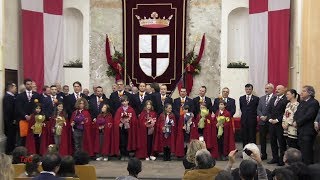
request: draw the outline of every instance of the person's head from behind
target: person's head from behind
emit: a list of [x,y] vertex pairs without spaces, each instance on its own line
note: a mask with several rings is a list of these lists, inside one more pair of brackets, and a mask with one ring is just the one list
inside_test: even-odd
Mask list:
[[197,168],[200,169],[209,169],[215,166],[215,161],[212,157],[210,153],[207,149],[201,149],[196,152],[195,159],[195,163]]
[[3,153],[1,153],[0,156],[0,179],[3,180],[10,180],[14,179],[14,169],[12,165],[12,161],[10,157],[10,156],[7,155]]
[[39,155],[35,154],[29,156],[27,161],[26,162],[25,170],[27,174],[28,177],[32,177],[38,175],[40,173],[38,169],[38,168],[41,163],[41,157]]
[[88,153],[84,151],[78,151],[74,153],[73,157],[76,165],[85,165],[89,163],[90,158]]
[[233,180],[233,177],[230,172],[226,171],[227,170],[223,170],[219,172],[215,178],[214,176],[214,180]]
[[253,180],[256,175],[257,171],[257,164],[254,162],[250,160],[244,160],[240,163],[239,170],[240,178],[243,180]]
[[57,173],[59,169],[61,162],[61,158],[58,153],[49,153],[45,155],[42,158],[42,167],[44,171],[52,172]]
[[66,156],[63,158],[62,159],[59,170],[57,174],[61,177],[73,177],[75,174],[75,162],[72,156]]
[[138,175],[142,170],[142,163],[139,159],[135,158],[131,158],[130,160],[129,158],[127,169],[129,173],[129,175],[131,175],[135,177],[139,176]]
[[272,173],[273,179],[276,180],[296,180],[297,178],[292,171],[286,168],[278,168],[280,169],[275,169]]
[[16,164],[23,163],[22,160],[26,157],[28,153],[26,148],[22,146],[19,146],[15,148],[12,153],[12,164]]
[[206,149],[206,147],[205,143],[199,140],[193,139],[195,140],[191,140],[188,146],[187,153],[186,152],[186,157],[187,161],[192,162],[190,163],[195,163],[195,156],[198,150],[205,149]]
[[48,144],[47,153],[58,153],[58,146],[55,144],[50,144],[49,146]]
[[301,150],[299,150],[295,148],[290,148],[286,150],[284,154],[283,161],[286,165],[290,165],[294,163],[301,162],[302,162],[302,155],[300,151]]

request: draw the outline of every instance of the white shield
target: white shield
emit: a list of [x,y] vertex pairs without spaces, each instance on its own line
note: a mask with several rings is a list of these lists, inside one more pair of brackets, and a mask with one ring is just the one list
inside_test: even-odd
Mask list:
[[[165,72],[169,65],[169,59],[170,39],[170,35],[139,35],[139,52],[140,56],[139,61],[139,65],[142,71],[148,76],[155,78],[162,75]],[[155,61],[156,67],[156,73],[152,72],[152,60],[153,58],[156,62]],[[156,36],[156,48],[152,48],[152,36]],[[161,53],[161,54],[166,56],[167,53],[167,57],[165,57],[151,58],[156,56]],[[149,57],[143,56],[143,54],[148,54]],[[156,49],[156,52],[152,52],[153,49]]]

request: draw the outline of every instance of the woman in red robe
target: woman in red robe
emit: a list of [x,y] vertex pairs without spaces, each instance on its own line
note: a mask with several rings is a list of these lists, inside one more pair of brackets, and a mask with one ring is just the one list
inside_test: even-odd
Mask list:
[[72,154],[72,150],[71,133],[71,128],[70,123],[67,119],[67,115],[64,110],[64,107],[62,102],[58,102],[57,106],[55,108],[53,115],[50,120],[50,125],[54,142],[58,148],[59,152],[60,155],[64,156]]
[[214,126],[217,131],[216,137],[217,137],[218,146],[219,160],[223,160],[223,161],[227,160],[227,155],[228,157],[229,152],[235,149],[235,144],[234,133],[232,125],[232,121],[230,113],[225,109],[226,105],[226,101],[221,100],[219,103],[219,109],[215,114],[214,123],[213,121]]
[[156,123],[155,131],[154,144],[154,152],[159,152],[157,153],[163,152],[163,160],[166,161],[170,161],[171,159],[171,153],[175,153],[175,139],[177,130],[176,129],[176,123],[175,116],[172,112],[172,105],[170,104],[165,104],[164,108],[164,112],[160,114]]
[[89,155],[90,156],[94,156],[93,144],[92,140],[90,136],[91,134],[91,130],[92,122],[90,114],[88,110],[88,103],[86,99],[84,98],[80,98],[76,100],[75,106],[76,110],[72,113],[71,120],[71,124],[73,131],[73,138],[76,152],[82,150],[86,151]]
[[154,134],[154,128],[156,121],[157,117],[157,113],[153,110],[152,101],[148,99],[145,103],[145,107],[144,109],[139,116],[138,123],[138,133],[137,137],[138,143],[137,150],[135,154],[136,158],[144,158],[147,160],[154,160],[157,158],[153,156],[152,155],[152,150]]
[[137,147],[137,141],[136,137],[137,133],[137,118],[135,112],[133,108],[129,106],[129,101],[127,95],[122,95],[121,100],[122,106],[118,108],[116,112],[114,117],[113,134],[113,138],[111,150],[111,154],[114,155],[121,156],[120,158],[121,160],[125,160],[127,159],[129,155],[129,151],[135,151]]
[[99,161],[103,160],[104,161],[108,161],[108,156],[111,155],[111,142],[113,138],[112,127],[113,129],[113,120],[112,116],[110,112],[110,107],[106,104],[102,104],[100,113],[97,117],[95,123],[96,128],[95,129],[95,136],[94,151],[97,155],[97,156],[96,160]]

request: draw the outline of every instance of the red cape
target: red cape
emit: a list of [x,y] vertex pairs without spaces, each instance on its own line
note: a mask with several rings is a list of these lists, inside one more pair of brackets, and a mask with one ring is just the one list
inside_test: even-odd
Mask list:
[[[71,126],[69,120],[66,119],[66,124],[63,126],[60,138],[60,142],[59,153],[62,156],[71,155],[72,153],[71,130]],[[57,117],[52,117],[50,120],[51,134],[53,138],[54,134],[53,132],[52,134],[52,130],[55,126],[55,118]]]
[[105,156],[111,155],[111,142],[113,138],[113,119],[111,114],[110,113],[105,116],[100,115],[99,114],[97,118],[101,118],[101,117],[105,118],[106,122],[104,125],[103,133],[104,131],[103,145],[100,153],[100,144],[99,131],[99,127],[96,123],[94,124],[95,128],[95,136],[94,151],[95,153],[99,153]]
[[[176,144],[176,148],[175,155],[178,157],[183,157],[185,155],[184,146],[184,132],[183,127],[184,123],[184,115],[182,116],[180,116],[179,122],[177,130]],[[199,138],[198,129],[198,123],[195,123],[196,119],[197,118],[193,117],[192,120],[193,123],[190,126],[190,140],[194,139],[198,139]]]
[[52,136],[50,122],[48,121],[44,121],[45,125],[42,129],[42,133],[40,139],[41,137],[40,150],[40,154],[42,155],[46,154],[48,150],[48,146],[51,144],[53,144],[53,141]]
[[175,153],[175,140],[176,132],[177,132],[175,115],[172,112],[169,116],[170,119],[173,119],[174,123],[174,124],[172,127],[172,131],[168,138],[165,138],[164,135],[162,128],[163,128],[165,124],[166,116],[163,112],[158,118],[156,123],[155,126],[154,137],[153,148],[154,152],[163,152],[163,148],[166,146],[170,147],[171,149],[171,153]]
[[27,149],[29,154],[37,154],[36,150],[34,137],[33,130],[31,128],[35,123],[35,119],[34,114],[32,114],[29,121],[28,122],[28,126],[29,128],[28,133],[26,137],[26,142],[25,146]]
[[[84,110],[80,113],[82,113],[86,119],[85,123],[84,123],[83,140],[82,146],[84,151],[85,151],[90,155],[88,156],[93,156],[94,154],[94,150],[93,146],[94,142],[92,142],[91,134],[91,130],[92,122],[90,114],[88,110]],[[78,110],[77,110],[73,112],[71,118],[71,123],[73,122],[75,117]]]
[[[127,149],[128,151],[132,151],[136,150],[137,142],[136,136],[137,130],[137,118],[135,112],[133,108],[129,106],[126,112],[129,113],[133,114],[132,115],[130,122],[130,127],[128,130],[128,144]],[[115,114],[114,120],[113,133],[113,139],[111,149],[111,154],[114,155],[120,155],[119,147],[120,139],[120,135],[119,126],[121,117],[121,113],[125,112],[124,111],[122,107],[123,106],[119,107]]]
[[[224,110],[222,115],[230,118],[230,121],[224,123],[223,132],[224,139],[223,150],[223,155],[226,156],[228,155],[230,151],[235,150],[235,141],[233,127],[232,122],[232,118],[230,114],[227,110]],[[217,117],[218,117],[220,112],[218,110],[215,115],[214,122],[214,127],[216,127],[217,121]],[[215,128],[216,130],[216,137],[217,135],[217,128]]]
[[[148,157],[147,150],[147,131],[148,127],[147,129],[145,122],[146,124],[146,119],[148,115],[147,111],[143,110],[140,115],[138,120],[137,143],[137,149],[135,155],[138,158],[146,158]],[[153,118],[157,118],[157,113],[153,111],[152,111],[150,112],[149,113],[149,117]]]

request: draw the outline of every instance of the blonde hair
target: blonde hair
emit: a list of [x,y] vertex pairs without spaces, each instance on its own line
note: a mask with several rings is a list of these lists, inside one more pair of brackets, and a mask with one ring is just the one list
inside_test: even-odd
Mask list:
[[84,103],[84,108],[86,111],[89,107],[88,102],[85,98],[81,98],[77,99],[77,100],[75,104],[75,108],[78,109],[79,109],[79,106],[82,100]]
[[192,162],[190,163],[195,163],[195,158],[197,151],[202,149],[206,149],[206,147],[205,143],[199,140],[195,139],[193,140],[191,140],[188,146],[187,153],[186,152],[186,157],[187,161]]
[[153,104],[151,100],[147,100],[145,103],[144,111],[145,110],[147,110],[147,105],[150,104],[151,106],[151,111],[155,110],[154,109]]
[[12,163],[12,159],[7,155],[3,153],[1,153],[0,156],[0,179],[3,180],[10,180],[14,179],[14,169]]

